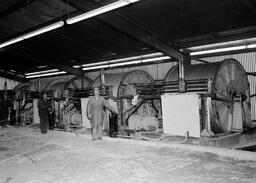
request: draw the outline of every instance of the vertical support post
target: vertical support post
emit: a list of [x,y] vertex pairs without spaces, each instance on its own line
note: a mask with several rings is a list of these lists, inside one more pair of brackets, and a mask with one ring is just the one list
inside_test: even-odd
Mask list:
[[[183,60],[184,64],[185,65],[191,65],[191,58],[187,56],[183,57],[184,61]],[[185,49],[180,50],[186,55],[190,55],[189,51]]]
[[205,128],[206,113],[205,98],[204,94],[201,94],[200,96],[201,106],[200,105],[201,109],[200,112],[201,113],[200,118],[201,116],[200,123],[200,131],[202,132]]
[[232,121],[230,127],[231,125],[230,129],[231,127],[230,131],[236,132],[240,132],[240,134],[243,130],[243,114],[242,110],[243,111],[242,97],[243,96],[239,95],[235,97],[234,98],[233,110],[232,115],[233,113],[232,117]]
[[203,127],[203,131],[201,133],[202,136],[213,136],[214,134],[211,130],[211,125],[210,121],[211,115],[211,99],[212,98],[208,97],[201,95],[201,99],[204,104],[204,105],[200,107],[202,107]]
[[182,93],[186,91],[185,77],[184,74],[184,58],[180,58],[182,59],[179,59],[179,92]]
[[106,95],[105,81],[104,69],[101,69],[100,75],[101,77],[101,89],[102,95]]
[[81,89],[84,90],[84,74],[82,68],[81,71]]
[[18,107],[19,105],[18,112],[18,118],[17,121],[18,119],[17,125],[19,126],[21,123],[21,99],[19,99],[18,102]]
[[5,81],[4,84],[4,95],[7,95],[7,81]]
[[39,124],[40,122],[39,114],[38,107],[38,99],[33,99],[33,124]]
[[41,78],[39,76],[38,83],[38,91],[41,92],[42,91],[41,88]]
[[211,94],[212,88],[212,84],[213,82],[211,78],[209,78],[207,84],[208,91],[207,89],[208,94]]

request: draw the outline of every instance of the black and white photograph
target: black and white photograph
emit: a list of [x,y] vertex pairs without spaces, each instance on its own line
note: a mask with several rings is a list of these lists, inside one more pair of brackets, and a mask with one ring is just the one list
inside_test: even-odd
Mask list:
[[256,183],[256,0],[0,0],[0,183]]

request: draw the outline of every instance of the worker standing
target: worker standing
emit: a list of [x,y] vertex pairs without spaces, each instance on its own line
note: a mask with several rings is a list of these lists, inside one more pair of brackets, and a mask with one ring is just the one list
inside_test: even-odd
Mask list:
[[4,93],[3,98],[0,104],[0,124],[2,128],[6,127],[7,125],[7,123],[9,115],[9,103],[8,98],[6,93],[5,95]]
[[39,110],[40,124],[41,133],[43,134],[47,133],[47,129],[49,128],[49,116],[51,109],[51,102],[47,100],[47,94],[45,93],[43,93],[43,95],[42,99],[39,100],[38,106]]
[[104,107],[115,113],[116,113],[115,111],[105,99],[101,96],[100,97],[99,89],[100,88],[96,87],[94,89],[94,96],[90,97],[86,108],[86,112],[87,116],[90,121],[91,124],[92,140],[102,140],[104,113]]

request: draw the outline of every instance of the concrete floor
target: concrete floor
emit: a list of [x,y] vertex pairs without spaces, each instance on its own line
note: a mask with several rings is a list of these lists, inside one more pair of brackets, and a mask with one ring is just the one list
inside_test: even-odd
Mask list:
[[135,140],[111,139],[106,137],[101,141],[92,142],[89,135],[71,133],[56,131],[51,131],[43,136],[38,129],[9,127],[4,129],[0,129],[0,183],[73,183],[81,183],[85,182],[96,183],[107,182],[120,183],[129,183],[133,182],[138,183],[154,183],[158,182],[163,183],[207,183],[244,183],[256,183],[256,159],[252,160],[236,160],[231,158],[227,158],[211,153],[195,152],[174,146],[171,148],[158,145],[147,146],[148,142],[141,141],[137,144]]

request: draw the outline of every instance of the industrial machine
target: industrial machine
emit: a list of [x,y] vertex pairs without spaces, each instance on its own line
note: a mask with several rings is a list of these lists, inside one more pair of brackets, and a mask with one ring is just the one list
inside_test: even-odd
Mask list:
[[[193,65],[184,67],[185,82],[187,82],[186,92],[194,92],[198,93],[201,99],[201,117],[203,122],[201,127],[202,129],[206,128],[215,134],[238,130],[239,132],[253,127],[254,125],[251,120],[250,99],[250,88],[246,73],[240,63],[233,59],[227,59],[223,61],[215,63]],[[165,77],[165,82],[172,82],[178,80],[178,67],[172,67]],[[195,84],[192,88],[189,83],[193,81],[207,81],[204,86],[205,86],[207,90],[203,92],[203,84]],[[174,92],[173,90],[168,92]]]
[[46,92],[48,97],[52,102],[56,124],[61,127],[66,127],[72,125],[78,126],[82,124],[81,109],[80,98],[75,93],[79,93],[78,95],[85,92],[89,95],[87,88],[91,85],[92,79],[85,77],[82,78],[76,77],[74,78],[64,78],[48,79],[42,80],[42,79],[30,81],[30,82],[20,84],[14,89],[16,97],[16,108],[18,121],[28,124],[39,123],[39,118],[37,112],[37,102],[40,97],[42,92]]
[[64,126],[66,130],[69,130],[69,127],[74,126],[80,126],[82,123],[82,118],[81,105],[80,98],[76,96],[75,95],[76,91],[79,90],[83,90],[87,91],[90,86],[92,82],[91,78],[85,77],[74,77],[67,81],[65,78],[51,81],[46,87],[44,90],[47,91],[51,90],[53,93],[53,104],[56,117],[55,116],[56,123],[58,127]]
[[[36,84],[36,82],[28,82],[26,83],[22,83],[18,85],[14,88],[14,91],[15,95],[13,103],[14,109],[16,112],[16,117],[17,125],[20,125],[20,123],[26,124],[25,123],[29,124],[33,123],[33,99],[28,95],[28,91],[34,91],[32,92],[36,91],[30,90],[30,87],[33,88]],[[30,86],[34,86],[32,87]]]
[[[172,67],[163,80],[155,80],[146,72],[142,70],[136,70],[128,72],[116,73],[104,73],[104,70],[93,82],[88,78],[71,78],[68,82],[64,79],[48,81],[43,90],[50,92],[49,95],[53,101],[56,114],[56,119],[57,123],[62,124],[82,125],[87,128],[90,128],[90,123],[86,116],[85,109],[90,95],[92,95],[92,87],[101,86],[101,93],[118,112],[118,123],[111,129],[109,129],[109,118],[108,112],[106,112],[104,123],[104,129],[118,136],[128,136],[132,133],[148,132],[160,135],[167,135],[191,137],[197,139],[196,142],[200,144],[231,147],[249,139],[247,132],[253,130],[256,125],[251,119],[250,92],[250,88],[247,76],[245,71],[241,64],[236,60],[232,59],[226,59],[220,62],[189,65],[186,66],[182,65]],[[36,93],[31,88],[37,89],[43,86],[37,82],[21,84],[15,89],[17,101],[19,101],[20,111],[26,109],[24,106],[28,105],[32,98],[36,98]],[[31,119],[31,115],[28,111],[20,113],[27,113],[23,120]],[[23,92],[30,89],[30,93]]]
[[244,133],[249,130],[253,129],[256,125],[251,119],[250,98],[250,88],[246,73],[241,64],[237,61],[233,59],[226,59],[220,62],[185,66],[183,67],[184,76],[183,80],[184,86],[181,91],[180,67],[175,66],[169,70],[163,81],[151,83],[150,85],[137,85],[138,91],[142,99],[161,97],[163,121],[163,132],[172,135],[183,136],[188,133],[190,136],[198,138],[200,143],[208,145],[225,146],[231,146],[240,143],[241,139],[244,138]]
[[[145,102],[135,111],[133,111],[131,116],[131,109],[133,109],[133,105],[132,103],[134,98],[137,94],[137,89],[135,85],[137,83],[149,83],[153,81],[153,78],[146,72],[142,70],[134,70],[134,71],[119,73],[112,73],[102,74],[96,78],[92,86],[105,86],[103,85],[109,86],[110,94],[110,98],[109,102],[116,111],[119,111],[118,122],[118,129],[120,133],[126,130],[130,130],[134,131],[135,130],[146,129],[151,128],[147,125],[151,122],[155,125],[159,125],[155,116],[155,110],[151,102]],[[108,124],[109,120],[108,118],[109,114],[106,114],[105,124],[105,128],[107,131],[109,126]]]

